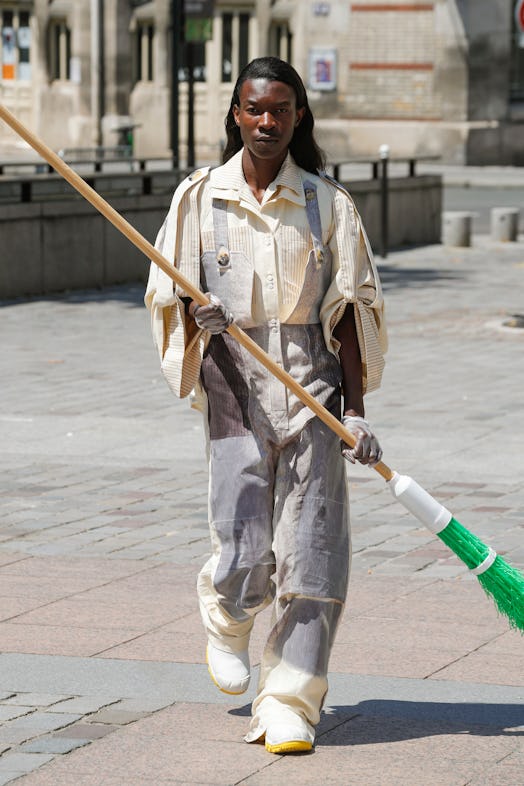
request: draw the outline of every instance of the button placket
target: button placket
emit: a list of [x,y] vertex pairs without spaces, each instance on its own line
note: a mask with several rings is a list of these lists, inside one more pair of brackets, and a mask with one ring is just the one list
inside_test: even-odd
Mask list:
[[263,281],[264,285],[264,307],[269,318],[279,318],[279,308],[277,284],[276,258],[275,249],[275,241],[271,229],[266,235],[264,239],[264,247],[267,252]]
[[[270,401],[271,413],[281,413],[279,423],[281,428],[287,428],[282,419],[285,412],[285,418],[287,423],[288,411],[288,395],[286,386],[270,373],[269,379]],[[278,319],[271,319],[268,323],[269,327],[268,346],[268,352],[278,366],[283,367],[283,361],[280,323]]]

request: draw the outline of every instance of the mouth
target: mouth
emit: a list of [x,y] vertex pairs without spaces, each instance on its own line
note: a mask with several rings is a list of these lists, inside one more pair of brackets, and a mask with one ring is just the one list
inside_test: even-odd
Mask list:
[[277,142],[278,142],[278,137],[265,135],[266,136],[260,136],[255,139],[256,143],[269,144],[273,144]]

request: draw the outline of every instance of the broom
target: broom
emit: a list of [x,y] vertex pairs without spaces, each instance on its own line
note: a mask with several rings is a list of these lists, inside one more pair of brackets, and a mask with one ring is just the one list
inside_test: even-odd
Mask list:
[[[484,590],[494,601],[499,612],[508,618],[510,626],[524,632],[524,576],[458,522],[449,511],[434,499],[411,478],[392,471],[383,461],[372,466],[389,484],[394,497],[449,547],[478,578]],[[142,252],[157,265],[183,290],[200,305],[208,305],[208,298],[166,260],[153,246],[53,151],[0,104],[0,117],[89,202]],[[228,332],[345,442],[351,447],[355,447],[356,439],[337,418],[318,402],[234,323],[227,328]]]
[[524,576],[496,553],[494,549],[485,544],[452,516],[451,512],[439,503],[410,477],[393,473],[389,481],[389,486],[394,497],[402,504],[431,531],[439,537],[465,564],[472,574],[476,575],[486,594],[492,598],[499,612],[508,618],[510,626],[524,633]]

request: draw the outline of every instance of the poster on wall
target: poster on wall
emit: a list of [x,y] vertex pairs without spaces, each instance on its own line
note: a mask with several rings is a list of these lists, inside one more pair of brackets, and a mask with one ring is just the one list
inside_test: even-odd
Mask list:
[[515,21],[517,26],[519,47],[524,49],[524,0],[517,0],[515,8]]
[[310,50],[309,57],[309,86],[312,90],[321,91],[332,91],[336,89],[336,50],[331,48],[315,48]]
[[16,50],[15,32],[13,27],[8,27],[6,26],[2,28],[2,80],[13,80],[15,76]]

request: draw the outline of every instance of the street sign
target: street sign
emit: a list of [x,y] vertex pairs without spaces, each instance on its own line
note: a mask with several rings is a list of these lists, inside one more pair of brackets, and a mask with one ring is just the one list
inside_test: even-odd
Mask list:
[[212,39],[213,35],[213,18],[195,18],[191,17],[186,19],[185,26],[185,38],[186,42],[198,43],[202,43]]
[[515,8],[515,19],[519,33],[519,46],[524,49],[524,0],[517,0]]
[[185,25],[184,27],[185,41],[191,43],[203,43],[213,38],[213,26],[214,0],[184,0],[184,9]]
[[190,17],[193,18],[212,18],[214,11],[214,0],[184,0],[184,10],[186,18]]

